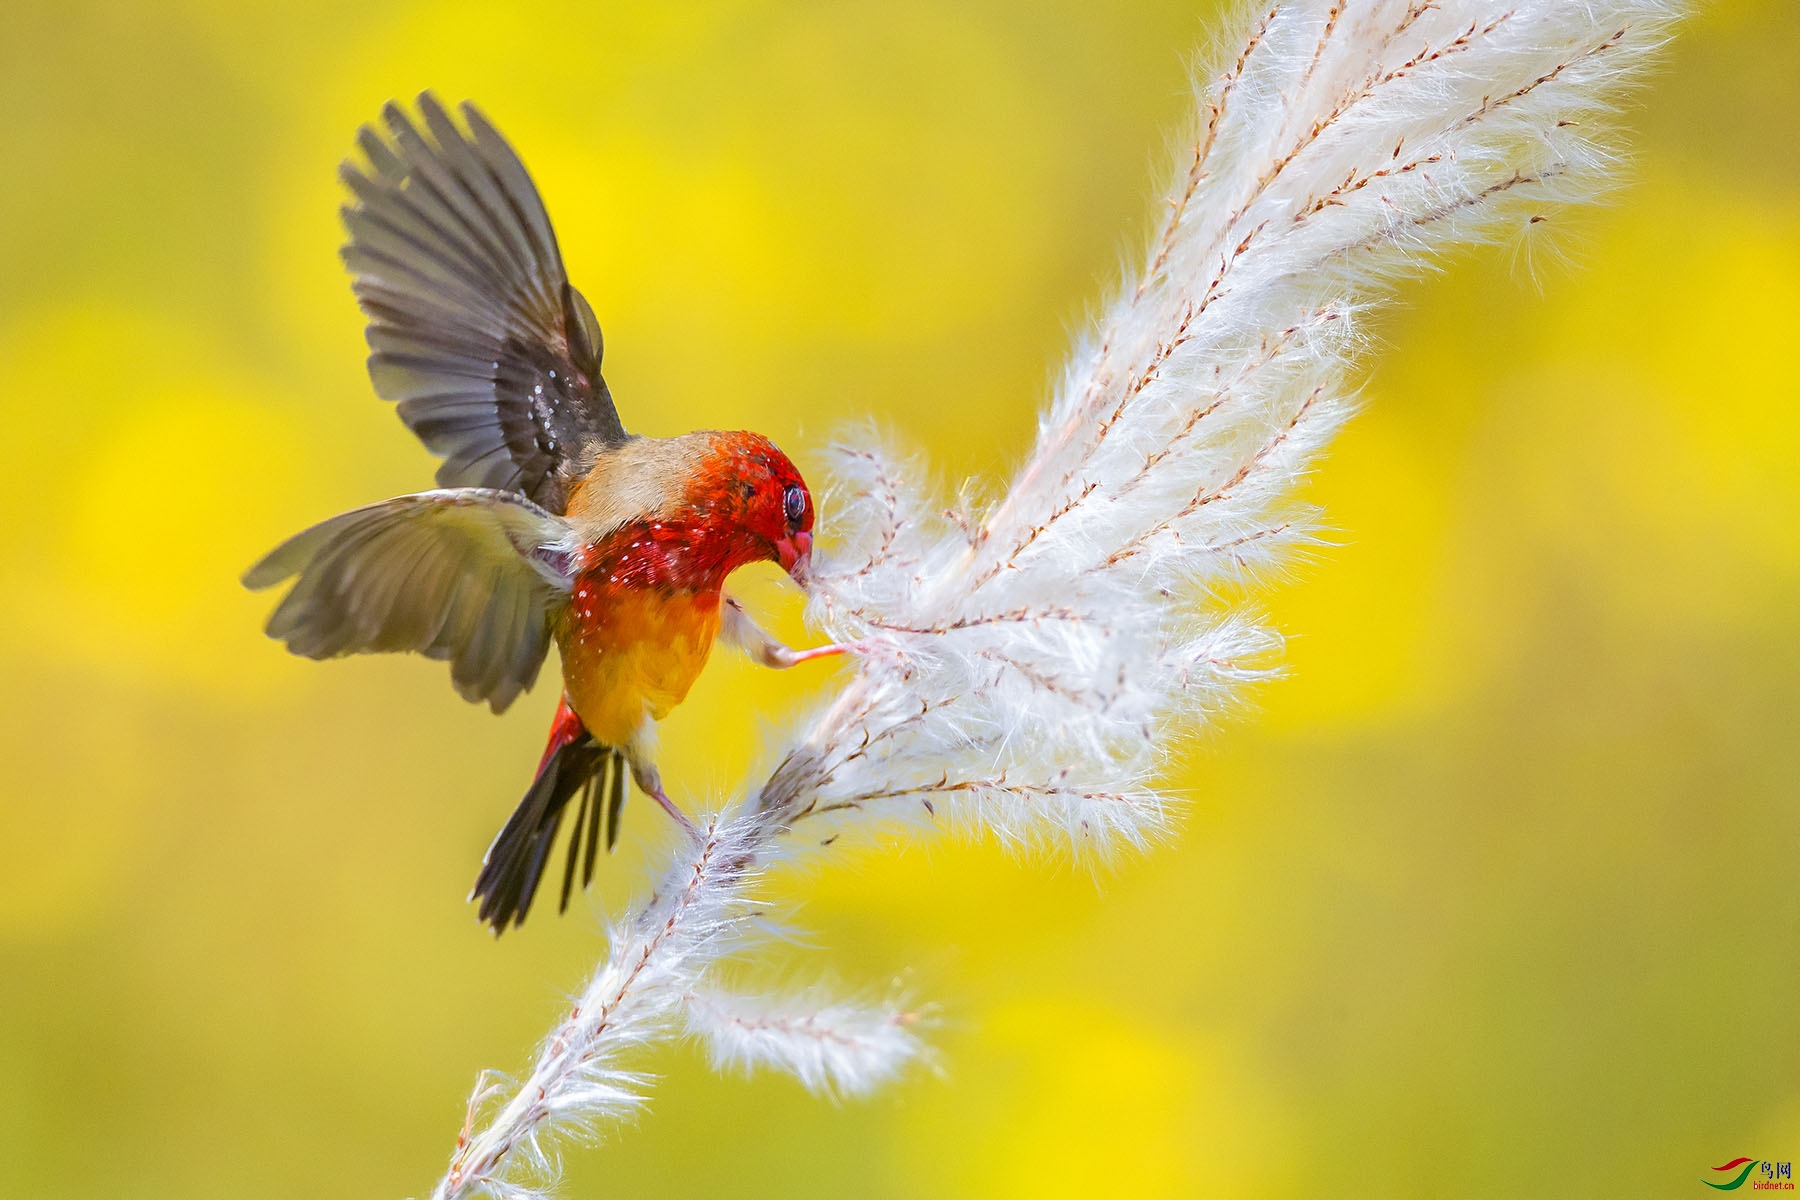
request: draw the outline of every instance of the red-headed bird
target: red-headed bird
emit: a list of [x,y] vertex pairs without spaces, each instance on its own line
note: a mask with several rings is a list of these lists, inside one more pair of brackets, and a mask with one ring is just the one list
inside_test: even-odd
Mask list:
[[736,567],[773,559],[803,584],[810,557],[814,505],[799,471],[768,439],[751,432],[698,432],[660,440],[626,433],[601,374],[602,335],[588,302],[568,283],[546,211],[518,156],[477,109],[463,104],[464,130],[429,92],[419,98],[420,127],[393,103],[383,111],[387,134],[365,125],[358,138],[367,166],[346,162],[341,173],[354,198],[341,210],[350,238],[342,252],[367,324],[373,388],[436,455],[439,488],[359,508],[307,529],[279,546],[244,575],[255,590],[296,578],[266,627],[294,653],[320,659],[361,652],[413,651],[448,662],[459,693],[501,711],[533,684],[553,638],[560,649],[564,691],[536,777],[486,854],[472,897],[496,933],[526,917],[570,800],[580,796],[561,883],[565,909],[581,855],[584,886],[591,881],[603,814],[611,848],[630,770],[638,786],[682,822],[646,752],[650,728],[686,696],[720,632],[768,666],[785,667],[841,648],[793,652],[761,632],[722,587]]

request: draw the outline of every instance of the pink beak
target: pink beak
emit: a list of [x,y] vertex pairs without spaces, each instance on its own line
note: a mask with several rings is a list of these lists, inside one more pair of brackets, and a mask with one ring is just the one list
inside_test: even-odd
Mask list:
[[812,546],[811,532],[797,532],[789,538],[778,539],[774,543],[778,561],[782,568],[798,583],[805,585],[810,570]]

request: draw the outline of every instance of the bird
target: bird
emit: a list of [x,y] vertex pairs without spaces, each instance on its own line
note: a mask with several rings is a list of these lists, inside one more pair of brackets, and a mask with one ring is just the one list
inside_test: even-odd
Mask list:
[[525,921],[571,801],[579,803],[567,843],[559,909],[566,910],[579,863],[584,888],[591,884],[603,824],[609,851],[617,841],[627,777],[686,829],[694,826],[667,795],[650,754],[653,726],[686,697],[719,637],[775,669],[845,651],[836,644],[795,651],[766,634],[723,585],[737,567],[773,560],[804,588],[809,581],[815,502],[797,467],[766,437],[750,431],[699,431],[661,439],[626,432],[602,374],[603,335],[591,305],[567,278],[547,209],[516,151],[472,102],[459,105],[460,123],[432,92],[418,96],[416,117],[392,101],[356,137],[359,154],[339,170],[350,195],[340,211],[349,239],[340,251],[365,318],[372,388],[436,456],[436,488],[369,504],[318,523],[280,543],[242,577],[253,591],[293,581],[268,618],[266,633],[313,660],[370,652],[414,652],[448,662],[456,691],[501,713],[534,684],[553,641],[560,654],[562,692],[534,778],[486,853],[470,899],[496,935]]

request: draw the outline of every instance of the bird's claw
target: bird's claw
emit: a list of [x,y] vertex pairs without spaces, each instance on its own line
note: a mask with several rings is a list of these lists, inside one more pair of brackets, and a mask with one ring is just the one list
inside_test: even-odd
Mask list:
[[628,752],[628,758],[635,783],[639,789],[654,800],[677,824],[690,837],[698,837],[698,828],[688,816],[673,803],[662,786],[660,773],[653,764]]
[[778,644],[772,651],[770,665],[780,668],[786,668],[812,660],[854,652],[859,648],[855,645],[850,643],[833,643],[798,651]]
[[700,832],[698,826],[681,810],[673,802],[661,788],[647,792],[678,825],[689,837],[698,839]]

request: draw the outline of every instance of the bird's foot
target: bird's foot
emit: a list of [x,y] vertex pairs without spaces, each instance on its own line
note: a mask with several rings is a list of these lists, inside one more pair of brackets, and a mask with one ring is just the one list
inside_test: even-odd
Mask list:
[[767,665],[777,668],[787,668],[812,660],[854,652],[858,648],[852,643],[834,643],[802,650],[796,650],[777,643],[772,643],[766,654]]
[[697,825],[681,810],[671,800],[660,788],[648,793],[677,823],[688,836],[697,840],[700,836],[700,831]]
[[699,828],[668,796],[661,785],[660,774],[652,764],[633,759],[630,763],[634,779],[639,789],[656,801],[687,835],[697,839],[699,835]]
[[803,650],[796,650],[785,645],[760,628],[734,596],[723,597],[722,634],[724,640],[743,649],[756,661],[767,667],[783,669],[816,659],[857,651],[861,648],[853,643],[835,643]]

